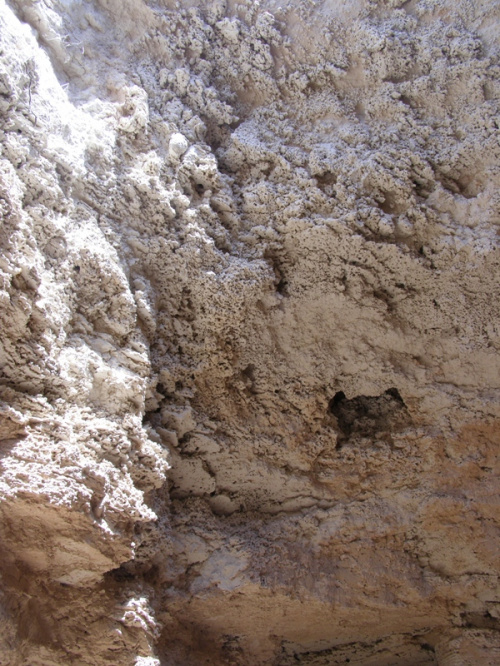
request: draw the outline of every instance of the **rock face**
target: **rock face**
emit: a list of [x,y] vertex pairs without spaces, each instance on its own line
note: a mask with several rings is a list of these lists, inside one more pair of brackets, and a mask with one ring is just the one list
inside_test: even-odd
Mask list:
[[2,0],[0,7],[0,324],[0,533],[0,664],[19,666],[134,664],[140,666],[345,664],[372,666],[500,664],[499,506],[500,271],[499,6],[487,0],[387,0],[262,2],[143,0]]

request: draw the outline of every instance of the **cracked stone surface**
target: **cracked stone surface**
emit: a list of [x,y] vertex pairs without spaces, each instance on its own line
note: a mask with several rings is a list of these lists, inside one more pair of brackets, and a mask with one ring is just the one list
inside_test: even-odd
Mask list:
[[500,9],[488,0],[223,1],[125,0],[0,0],[0,665],[266,666],[355,664],[359,666],[493,666],[500,663],[499,509],[500,269]]

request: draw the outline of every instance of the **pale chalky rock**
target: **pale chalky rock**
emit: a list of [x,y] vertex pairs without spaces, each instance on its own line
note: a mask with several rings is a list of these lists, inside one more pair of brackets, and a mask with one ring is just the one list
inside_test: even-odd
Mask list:
[[498,664],[500,604],[499,582],[500,284],[499,4],[488,0],[224,1],[107,0],[98,2],[9,0],[0,4],[0,660],[8,666],[103,665],[138,666],[440,665]]
[[169,156],[174,159],[179,159],[187,150],[189,146],[189,143],[185,136],[179,133],[174,133],[171,137],[169,143]]

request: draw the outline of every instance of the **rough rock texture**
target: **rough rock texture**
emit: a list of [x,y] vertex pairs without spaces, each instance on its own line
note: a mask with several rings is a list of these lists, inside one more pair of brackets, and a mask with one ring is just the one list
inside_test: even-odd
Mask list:
[[490,0],[296,0],[292,3],[150,0],[0,0],[0,321],[1,665],[34,666],[67,664],[206,665],[471,665],[500,663],[499,510],[498,477],[500,346],[498,229],[500,225],[500,5]]

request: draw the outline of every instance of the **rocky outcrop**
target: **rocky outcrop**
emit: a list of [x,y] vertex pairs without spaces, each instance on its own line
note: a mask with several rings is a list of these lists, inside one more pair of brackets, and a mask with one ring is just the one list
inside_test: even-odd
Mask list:
[[44,666],[55,664],[218,665],[225,664],[494,665],[499,659],[498,477],[500,344],[498,223],[500,210],[498,10],[494,3],[440,0],[264,3],[35,0],[11,0],[0,5],[0,319],[2,326],[0,397],[1,664]]

